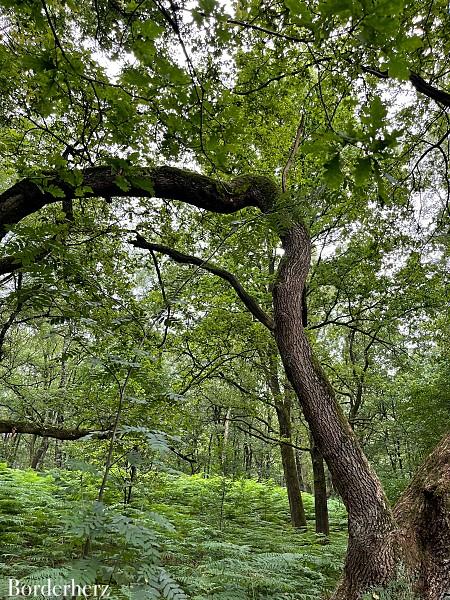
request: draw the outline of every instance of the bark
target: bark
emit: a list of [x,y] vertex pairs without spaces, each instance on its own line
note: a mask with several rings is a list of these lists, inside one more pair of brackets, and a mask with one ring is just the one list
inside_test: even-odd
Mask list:
[[[268,178],[257,176],[241,176],[229,182],[223,182],[189,171],[167,166],[151,168],[132,168],[119,172],[108,166],[82,169],[82,186],[89,189],[83,194],[83,198],[103,198],[108,200],[114,197],[153,197],[183,201],[196,207],[219,213],[233,213],[247,206],[253,206],[265,209],[269,207],[277,193],[276,187]],[[22,219],[47,205],[62,201],[45,190],[50,186],[55,186],[63,191],[66,199],[76,198],[75,187],[62,180],[55,173],[44,173],[35,177],[22,180],[0,195],[0,226],[2,230],[0,237],[4,236],[6,232],[5,226],[17,223]],[[120,188],[117,182],[122,181]]]
[[46,436],[44,436],[37,450],[34,454],[31,461],[31,465],[30,465],[32,469],[36,470],[40,467],[44,460],[49,446],[49,438]]
[[[304,470],[302,457],[302,453],[299,449],[295,449],[295,456],[298,478],[301,491],[311,493],[312,489],[309,483],[304,475]],[[296,440],[296,445],[299,446],[298,440]]]
[[313,471],[314,483],[315,513],[315,519],[316,533],[329,536],[329,523],[327,499],[327,493],[325,471],[323,458],[316,444],[315,444],[312,436],[310,436],[311,450],[311,458]]
[[12,432],[4,446],[5,450],[5,456],[7,464],[14,467],[21,439],[21,434],[19,433]]
[[32,434],[37,436],[57,439],[62,440],[78,440],[88,435],[96,438],[97,439],[104,439],[111,436],[111,431],[95,431],[76,429],[65,429],[54,426],[37,425],[33,423],[7,420],[2,420],[0,423],[0,433],[19,433]]
[[225,415],[223,423],[223,435],[222,442],[221,459],[222,473],[225,477],[228,473],[228,467],[227,454],[229,437],[230,429],[230,424],[232,413],[231,407],[229,407]]
[[273,340],[269,344],[266,356],[262,352],[262,358],[267,360],[266,374],[268,386],[271,392],[274,401],[278,422],[281,441],[280,448],[283,470],[287,491],[292,525],[296,528],[306,529],[307,525],[295,458],[295,453],[292,444],[291,403],[288,389],[285,389],[283,394],[280,383],[278,371],[278,355]]
[[[288,496],[290,510],[291,520],[293,527],[306,529],[307,524],[305,512],[303,504],[295,457],[294,446],[281,442],[280,447],[284,477]],[[290,415],[284,406],[278,404],[276,408],[280,430],[280,437],[289,441],[291,440],[291,428]]]
[[[418,92],[434,100],[443,106],[450,107],[450,94],[447,92],[428,83],[418,74],[410,70],[409,75],[409,80],[416,90]],[[388,79],[390,76],[389,71],[385,70],[381,71],[375,68],[367,66],[362,66],[362,71],[373,75],[381,79]]]
[[424,462],[408,487],[395,506],[394,515],[398,523],[402,545],[406,552],[405,561],[414,566],[418,578],[417,587],[420,597],[426,600],[439,600],[450,594],[450,434],[446,434],[440,443]]
[[335,598],[358,598],[362,590],[387,582],[393,575],[396,563],[394,536],[396,528],[392,512],[380,482],[370,466],[354,434],[336,400],[334,393],[314,356],[301,322],[303,290],[310,265],[310,240],[306,228],[301,224],[297,224],[287,231],[282,238],[285,254],[279,269],[273,295],[274,301],[275,335],[288,378],[302,404],[302,410],[318,448],[326,461],[332,475],[334,484],[340,494],[349,513],[349,543],[341,590],[345,589],[346,597],[339,591]]

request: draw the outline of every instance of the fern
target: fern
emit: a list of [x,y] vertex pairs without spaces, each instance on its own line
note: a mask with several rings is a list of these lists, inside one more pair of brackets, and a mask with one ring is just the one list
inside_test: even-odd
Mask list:
[[[67,581],[73,578],[79,583],[110,582],[113,600],[317,600],[333,587],[341,571],[346,542],[345,513],[339,503],[331,502],[331,543],[324,547],[311,528],[307,533],[298,533],[290,527],[286,491],[272,484],[263,484],[252,481],[229,481],[225,479],[147,474],[141,476],[141,486],[134,491],[135,504],[126,508],[116,503],[123,491],[111,489],[105,504],[88,501],[89,496],[94,499],[98,483],[94,472],[83,472],[83,488],[80,492],[78,475],[73,472],[55,472],[53,478],[30,472],[2,468],[0,476],[0,541],[2,548],[0,579],[13,575],[24,581]],[[91,544],[89,558],[80,559],[86,536],[90,536]],[[308,518],[313,517],[313,499],[305,493],[304,497]],[[218,528],[223,484],[227,490],[223,506],[223,523]]]

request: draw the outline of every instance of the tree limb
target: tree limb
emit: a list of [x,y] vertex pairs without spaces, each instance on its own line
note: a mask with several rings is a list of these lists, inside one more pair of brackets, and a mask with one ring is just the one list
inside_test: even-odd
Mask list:
[[138,248],[159,252],[168,256],[178,263],[195,265],[227,281],[236,292],[237,295],[255,318],[271,331],[275,328],[272,318],[263,311],[257,302],[242,286],[233,274],[223,269],[192,255],[185,254],[163,245],[151,243],[146,240],[138,233],[136,239],[129,242],[133,245]]
[[[433,86],[425,81],[421,76],[410,70],[409,76],[409,80],[418,92],[434,100],[444,106],[450,108],[450,93]],[[381,71],[371,67],[363,66],[362,68],[363,72],[371,74],[381,79],[388,79],[390,76],[388,71]]]
[[[153,197],[172,200],[179,200],[194,206],[213,212],[226,214],[235,212],[247,206],[253,206],[265,211],[271,207],[278,193],[277,185],[270,179],[262,176],[240,176],[228,182],[224,182],[190,171],[168,166],[156,167],[129,167],[120,171],[109,166],[102,166],[81,170],[82,180],[79,186],[70,185],[54,172],[41,174],[18,182],[0,195],[0,226],[3,230],[0,236],[5,234],[7,225],[18,223],[22,219],[47,205],[60,201],[63,193],[65,199],[78,198],[103,198],[108,200],[113,197]],[[56,193],[56,198],[51,192]]]
[[58,427],[39,425],[28,422],[1,420],[0,423],[0,433],[11,433],[32,434],[41,437],[47,437],[62,440],[78,440],[88,435],[97,439],[108,439],[111,435],[111,431],[94,431],[78,429],[62,429]]

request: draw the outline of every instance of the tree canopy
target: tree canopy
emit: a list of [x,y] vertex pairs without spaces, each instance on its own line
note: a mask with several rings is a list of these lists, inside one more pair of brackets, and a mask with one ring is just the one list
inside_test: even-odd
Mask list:
[[[221,497],[218,530],[224,527],[227,485],[231,491],[238,479],[285,484],[291,522],[300,532],[309,526],[311,508],[300,492],[315,492],[316,533],[331,539],[326,495],[340,496],[348,513],[348,549],[342,578],[332,598],[356,600],[404,585],[421,599],[441,600],[450,587],[449,443],[448,350],[448,257],[450,98],[448,63],[450,18],[446,2],[395,0],[240,0],[234,3],[215,0],[79,0],[0,0],[0,222],[1,228],[0,431],[3,435],[2,457],[11,467],[56,468],[63,480],[71,463],[91,473],[89,501],[106,508],[119,488],[127,507],[141,492],[140,483],[176,469],[194,478],[202,473]],[[182,598],[184,593],[149,550],[148,534],[133,528],[131,521],[99,516],[102,540],[129,527],[137,541],[119,570],[131,569],[127,584],[151,580],[153,597]],[[79,558],[86,561],[96,553],[94,525],[77,540]],[[132,570],[135,548],[146,548],[150,576]],[[336,582],[331,577],[310,595],[322,593]],[[166,482],[157,484],[169,494],[177,492]]]

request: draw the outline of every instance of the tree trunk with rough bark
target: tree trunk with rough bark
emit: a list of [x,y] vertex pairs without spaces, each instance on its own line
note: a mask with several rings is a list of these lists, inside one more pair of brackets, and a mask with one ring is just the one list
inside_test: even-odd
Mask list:
[[335,397],[334,392],[316,359],[302,326],[302,294],[310,264],[310,241],[306,228],[301,224],[295,224],[282,238],[285,255],[280,266],[274,292],[275,335],[287,375],[302,405],[302,409],[316,443],[329,468],[335,487],[343,500],[349,514],[349,539],[343,578],[333,596],[333,600],[360,600],[364,592],[378,586],[384,586],[395,580],[405,568],[415,581],[415,589],[424,600],[442,600],[449,587],[450,539],[450,435],[446,437],[425,463],[395,509],[391,509],[380,482],[367,460]]
[[315,441],[331,472],[335,485],[345,504],[349,514],[349,542],[344,577],[351,580],[354,593],[346,599],[358,598],[358,591],[389,581],[396,564],[393,540],[395,525],[391,509],[380,483],[363,453],[352,430],[349,425],[320,366],[316,361],[302,325],[302,294],[310,264],[311,246],[308,232],[302,224],[295,224],[282,238],[285,254],[281,263],[273,295],[274,301],[275,335],[287,375],[302,404],[302,409]]
[[[295,458],[300,488],[302,492],[312,493],[312,489],[308,482],[304,476],[304,471],[302,457],[302,451],[295,449]],[[296,444],[299,445],[299,438],[296,439]]]
[[399,527],[399,537],[409,563],[414,567],[417,578],[417,591],[424,600],[439,600],[450,596],[450,434],[447,434],[424,462],[394,508],[394,516]]
[[[291,519],[293,527],[306,529],[307,523],[302,498],[295,457],[294,448],[290,443],[281,442],[280,447],[284,477],[288,496]],[[291,443],[291,430],[290,415],[284,406],[277,404],[276,409],[280,430],[280,437]]]
[[42,464],[45,458],[49,445],[49,441],[50,441],[48,437],[43,437],[40,445],[32,458],[30,467],[35,470],[38,470]]

